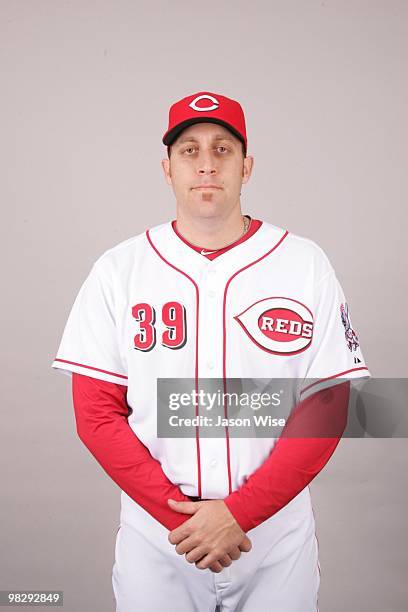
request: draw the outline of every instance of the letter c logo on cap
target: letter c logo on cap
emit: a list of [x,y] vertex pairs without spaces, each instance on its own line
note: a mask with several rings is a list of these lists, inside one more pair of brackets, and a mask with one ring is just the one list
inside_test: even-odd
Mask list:
[[[201,112],[205,111],[206,112],[217,109],[219,105],[219,103],[217,99],[212,96],[208,94],[202,94],[204,95],[197,96],[189,105],[193,110]],[[214,104],[206,106],[205,107],[201,106],[200,107],[195,104],[201,100],[208,100]]]

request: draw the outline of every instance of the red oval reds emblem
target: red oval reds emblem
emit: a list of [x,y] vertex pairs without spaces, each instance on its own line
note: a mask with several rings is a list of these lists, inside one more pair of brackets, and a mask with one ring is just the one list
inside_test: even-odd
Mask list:
[[274,354],[291,355],[299,353],[307,349],[312,342],[313,330],[313,316],[310,310],[300,302],[290,298],[280,297],[270,297],[256,302],[234,317],[254,343],[264,350]]

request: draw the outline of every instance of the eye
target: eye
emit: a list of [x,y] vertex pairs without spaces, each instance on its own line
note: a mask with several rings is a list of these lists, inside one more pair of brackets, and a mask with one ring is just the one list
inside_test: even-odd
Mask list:
[[194,150],[194,147],[189,147],[185,149],[184,152],[189,152]]
[[221,145],[217,148],[220,149],[224,149],[226,152],[228,150],[225,146]]

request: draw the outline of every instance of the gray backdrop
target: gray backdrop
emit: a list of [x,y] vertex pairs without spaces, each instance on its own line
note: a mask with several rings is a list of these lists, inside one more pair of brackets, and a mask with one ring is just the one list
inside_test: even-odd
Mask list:
[[[1,141],[2,263],[2,469],[0,589],[64,589],[66,612],[112,612],[114,608],[111,580],[115,536],[119,521],[119,490],[76,437],[69,379],[50,369],[72,303],[93,262],[109,247],[175,215],[174,195],[163,179],[160,159],[166,155],[160,140],[166,128],[169,104],[184,96],[205,89],[230,96],[241,101],[247,118],[249,153],[255,156],[254,173],[242,194],[242,211],[315,240],[329,255],[346,295],[372,376],[404,377],[407,370],[407,293],[403,275],[407,267],[406,216],[408,2],[394,0],[316,1],[193,2],[0,0]],[[322,575],[319,612],[341,612],[347,606],[360,612],[402,611],[407,609],[406,440],[364,439],[342,441],[333,458],[311,486],[319,540]]]

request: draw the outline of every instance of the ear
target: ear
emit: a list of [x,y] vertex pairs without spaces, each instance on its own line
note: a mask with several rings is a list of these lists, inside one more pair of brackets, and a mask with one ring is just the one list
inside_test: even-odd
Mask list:
[[243,178],[242,183],[247,183],[252,173],[254,163],[254,159],[253,156],[248,156],[244,158],[243,166],[242,177]]
[[171,175],[170,164],[170,160],[168,159],[162,159],[161,163],[163,170],[166,182],[170,185],[172,184]]

